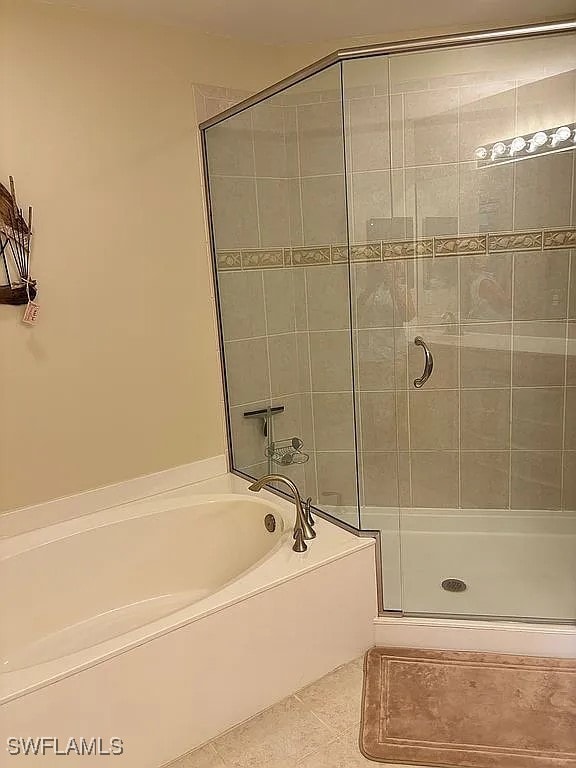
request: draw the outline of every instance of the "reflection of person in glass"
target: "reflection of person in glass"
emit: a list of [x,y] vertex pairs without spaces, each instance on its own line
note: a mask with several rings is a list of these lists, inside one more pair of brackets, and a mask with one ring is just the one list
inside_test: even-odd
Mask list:
[[[364,287],[358,289],[358,328],[402,328],[416,315],[411,292],[407,288],[404,265],[397,263],[391,263],[388,270],[373,269],[372,265],[367,265],[362,275]],[[374,385],[382,386],[382,363],[385,370],[394,375],[394,358],[400,365],[400,360],[404,353],[404,343],[400,343],[400,337],[394,338],[394,331],[365,333],[359,339],[359,357],[366,379],[364,383],[368,388]],[[393,380],[388,383],[393,388]]]
[[364,287],[358,289],[358,307],[361,308],[362,318],[359,322],[359,327],[400,327],[414,318],[415,310],[411,292],[407,289],[405,269],[401,263],[391,263],[385,271],[372,271],[371,265],[367,266],[362,275]]
[[505,292],[494,273],[490,271],[488,264],[484,261],[478,261],[473,267],[468,289],[466,318],[476,320],[500,320],[508,318],[509,303]]

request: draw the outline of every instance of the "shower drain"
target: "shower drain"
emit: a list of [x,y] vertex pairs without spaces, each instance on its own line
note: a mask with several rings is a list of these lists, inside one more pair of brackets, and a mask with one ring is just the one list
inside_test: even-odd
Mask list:
[[455,593],[462,592],[466,591],[467,585],[463,580],[457,579],[452,578],[450,579],[443,580],[441,586],[446,591]]

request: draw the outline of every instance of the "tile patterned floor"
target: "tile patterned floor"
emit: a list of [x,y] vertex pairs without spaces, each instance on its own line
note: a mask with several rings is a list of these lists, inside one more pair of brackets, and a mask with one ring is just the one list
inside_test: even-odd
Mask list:
[[[363,657],[336,670],[248,721],[220,736],[207,745],[172,762],[168,768],[364,768],[368,766],[386,768],[383,764],[370,761],[363,757],[358,748],[358,741],[363,670]],[[396,765],[392,768],[409,768]]]

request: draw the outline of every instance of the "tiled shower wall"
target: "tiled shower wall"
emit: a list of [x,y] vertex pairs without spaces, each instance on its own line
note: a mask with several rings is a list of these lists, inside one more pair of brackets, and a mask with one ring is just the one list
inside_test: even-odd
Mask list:
[[[512,46],[507,59],[490,66],[490,52],[462,60],[463,51],[348,62],[344,68],[348,221],[346,215],[341,105],[336,74],[328,70],[298,92],[289,92],[228,121],[209,142],[212,198],[216,233],[236,463],[257,475],[266,470],[258,424],[241,418],[242,411],[270,402],[286,404],[286,413],[276,418],[277,437],[301,436],[312,460],[296,469],[296,477],[321,504],[355,505],[355,439],[360,447],[362,503],[369,506],[406,506],[517,509],[576,509],[576,309],[573,247],[575,242],[574,151],[480,170],[472,157],[476,145],[575,120],[576,86],[567,48],[541,40],[537,54]],[[412,344],[416,335],[424,335],[436,358],[435,374],[421,392],[411,386],[422,367],[422,351]],[[352,308],[358,432],[354,434],[350,332],[350,294]],[[351,287],[345,246],[348,230],[351,244]]]

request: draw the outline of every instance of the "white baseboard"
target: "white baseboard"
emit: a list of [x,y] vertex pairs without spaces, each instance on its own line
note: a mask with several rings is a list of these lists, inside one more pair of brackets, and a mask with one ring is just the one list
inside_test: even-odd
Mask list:
[[378,617],[375,621],[375,644],[379,646],[450,650],[463,650],[553,657],[576,658],[576,626],[566,625],[535,624],[515,622],[479,621],[451,619]]
[[104,509],[207,480],[228,473],[227,464],[225,455],[220,455],[117,483],[31,506],[0,513],[0,538],[12,536],[69,519],[100,511]]

